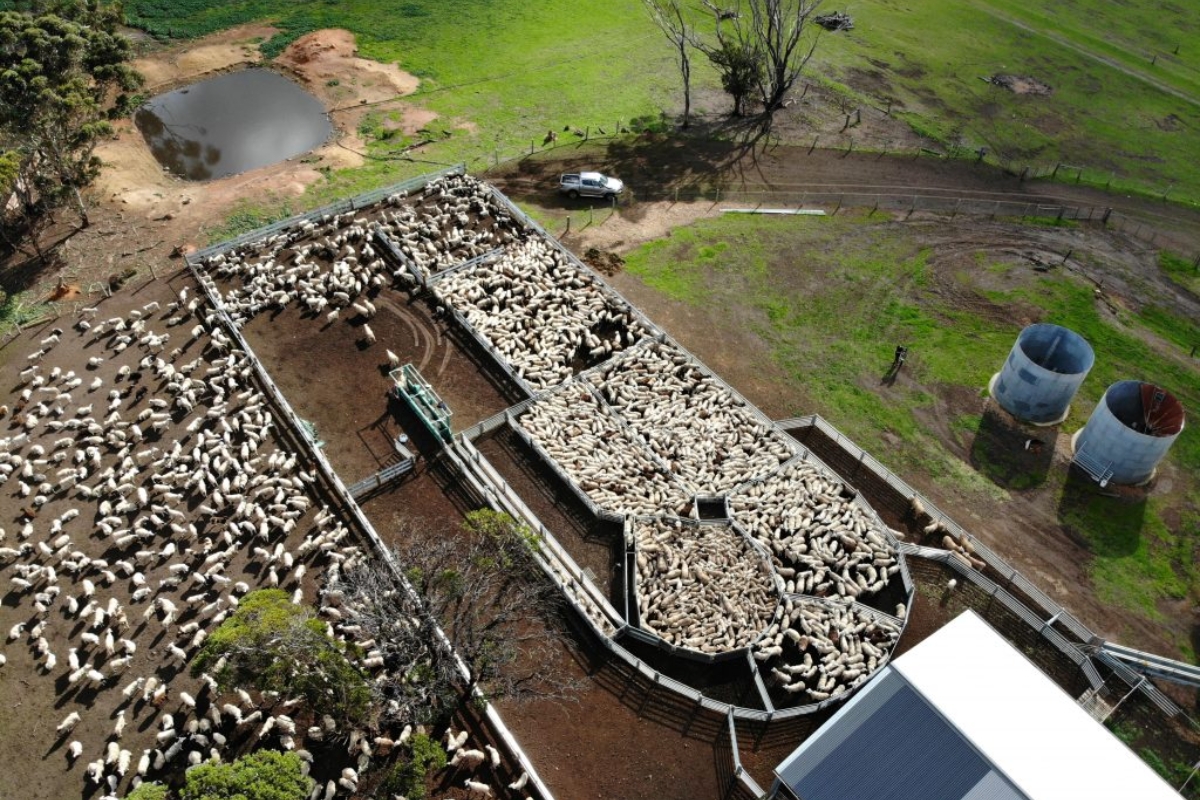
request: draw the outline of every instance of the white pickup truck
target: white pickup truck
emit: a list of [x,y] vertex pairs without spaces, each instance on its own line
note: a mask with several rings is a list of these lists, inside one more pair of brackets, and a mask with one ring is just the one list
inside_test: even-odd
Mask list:
[[580,197],[600,197],[606,199],[613,198],[621,194],[624,189],[623,181],[595,172],[566,173],[560,177],[559,191],[566,194],[573,199]]

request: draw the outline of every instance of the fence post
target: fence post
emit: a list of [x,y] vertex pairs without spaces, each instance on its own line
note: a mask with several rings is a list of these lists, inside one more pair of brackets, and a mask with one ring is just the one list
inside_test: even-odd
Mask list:
[[811,155],[815,149],[818,143],[819,135],[814,136],[814,140],[808,152],[809,155]]
[[[1107,207],[1104,211],[1103,215],[1101,219],[1102,224],[1107,225],[1112,212],[1112,207]],[[1197,260],[1200,261],[1200,259]]]
[[590,135],[590,126],[585,126],[585,131],[584,140],[586,141],[589,139]]
[[1051,176],[1051,180],[1055,180],[1057,173],[1062,165],[1061,162],[1056,164]]
[[850,139],[849,146],[846,152],[843,156],[843,159],[850,154],[852,150],[854,145],[854,141],[852,137]]
[[1019,181],[1024,182],[1028,175],[1030,169],[1027,165],[1023,170],[1020,176]]

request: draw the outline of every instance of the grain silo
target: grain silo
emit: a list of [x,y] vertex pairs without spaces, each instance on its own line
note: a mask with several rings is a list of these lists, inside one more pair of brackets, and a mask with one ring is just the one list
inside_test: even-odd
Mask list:
[[1095,358],[1092,348],[1084,338],[1069,329],[1057,325],[1041,323],[1028,326],[1019,335],[1001,371],[994,375],[989,385],[989,391],[1001,407],[1018,419],[1038,425],[1057,424],[1066,418],[1072,399],[1093,365]]
[[1163,388],[1136,380],[1125,380],[1110,385],[1085,426],[1073,436],[1074,461],[1100,483],[1141,484],[1153,477],[1157,466],[1184,427],[1184,410],[1181,402]]

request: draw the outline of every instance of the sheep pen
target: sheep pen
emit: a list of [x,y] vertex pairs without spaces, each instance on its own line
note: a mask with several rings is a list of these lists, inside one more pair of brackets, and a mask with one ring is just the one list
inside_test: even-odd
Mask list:
[[678,519],[656,518],[632,521],[627,544],[635,549],[635,588],[641,625],[673,646],[709,654],[724,653],[745,648],[760,636],[774,615],[780,601],[774,577],[766,560],[743,535],[724,524],[693,524]]
[[[273,408],[255,381],[246,354],[233,346],[203,299],[183,291],[174,299],[152,300],[104,318],[93,308],[50,332],[27,360],[0,448],[0,478],[12,491],[2,494],[7,517],[16,521],[0,554],[9,589],[2,612],[7,627],[6,668],[48,678],[46,691],[31,692],[31,700],[81,710],[59,739],[69,763],[111,796],[121,785],[172,773],[198,761],[224,757],[266,740],[286,749],[304,747],[287,729],[255,726],[295,705],[290,700],[243,692],[221,694],[210,675],[195,681],[181,672],[209,635],[253,588],[278,585],[300,605],[311,599],[326,568],[363,557],[350,531],[323,502],[315,474],[277,435]],[[102,305],[111,314],[125,297]]]
[[649,333],[632,307],[623,302],[597,278],[567,260],[562,252],[543,240],[530,238],[519,246],[510,247],[494,260],[485,261],[441,278],[433,287],[439,299],[457,310],[469,326],[473,327],[529,386],[538,391],[558,385],[573,375],[637,343]]
[[[439,326],[466,331],[483,352],[537,395],[514,416],[514,429],[605,519],[629,518],[631,556],[638,560],[631,592],[638,610],[636,623],[671,650],[722,658],[742,655],[749,668],[761,662],[763,674],[804,663],[805,654],[759,645],[772,636],[788,593],[807,589],[802,573],[811,566],[783,560],[740,519],[696,526],[697,498],[731,497],[798,457],[799,449],[761,414],[661,332],[601,279],[537,231],[489,187],[465,176],[448,176],[407,194],[394,193],[373,205],[314,215],[199,255],[192,264],[220,284],[220,300],[235,325],[266,338],[277,319],[323,331],[334,325],[344,348],[345,332],[359,329],[359,360],[393,355],[395,328],[379,312],[409,302],[432,307]],[[327,565],[312,564],[300,600],[320,599],[334,636],[362,646],[358,666],[374,676],[393,668],[387,649],[367,636],[332,582],[366,558],[342,533]],[[211,318],[211,309],[179,302],[140,326],[141,314],[112,321],[113,328],[145,327],[128,343],[121,329],[103,341],[125,351],[156,349],[163,374],[176,365],[170,337],[185,329],[215,342],[207,347],[245,369],[229,336]],[[169,435],[178,415],[187,428],[189,406],[219,428],[231,412],[199,391],[180,399],[152,388],[157,403],[145,419],[154,435]],[[288,714],[262,735],[310,753],[322,749],[322,725]],[[211,714],[197,746],[188,737],[163,766],[212,757]],[[248,588],[287,578],[254,563],[250,546]],[[623,632],[583,611],[600,636],[616,641]],[[805,699],[839,696],[826,680],[816,679]],[[230,486],[215,489],[226,503],[242,464],[228,464]],[[187,696],[204,711],[212,690],[186,689]],[[322,776],[332,793],[353,792],[337,775]],[[562,571],[551,561],[559,583],[578,577],[578,569]],[[187,495],[187,513],[202,506],[225,509]],[[349,761],[369,755],[360,735]],[[391,729],[378,737],[394,743],[402,733]],[[884,652],[888,644],[876,636],[868,644]],[[186,436],[181,451],[192,453],[198,447]],[[209,444],[199,425],[200,453]],[[857,626],[857,617],[844,615],[837,619]],[[275,558],[295,552],[289,542]],[[397,299],[396,288],[410,293],[407,301]],[[314,520],[319,499],[311,499]]]

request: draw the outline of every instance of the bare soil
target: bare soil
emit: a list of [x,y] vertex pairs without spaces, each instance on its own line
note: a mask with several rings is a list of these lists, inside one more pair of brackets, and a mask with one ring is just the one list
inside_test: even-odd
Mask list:
[[1052,87],[1034,77],[999,73],[991,76],[990,80],[992,84],[1008,90],[1014,94],[1025,95],[1050,96],[1053,92]]
[[[181,726],[190,712],[179,701],[184,691],[199,699],[198,711],[205,712],[209,701],[228,702],[228,698],[205,697],[200,684],[167,650],[168,644],[188,643],[176,627],[169,632],[141,616],[148,603],[132,603],[133,583],[121,575],[109,586],[94,569],[70,576],[59,558],[36,555],[31,561],[58,566],[62,592],[46,615],[45,636],[57,658],[56,668],[46,671],[33,651],[28,633],[0,643],[8,662],[0,670],[0,694],[6,711],[0,717],[0,749],[9,757],[0,797],[45,800],[96,796],[85,784],[84,769],[88,762],[103,756],[120,707],[126,711],[126,727],[119,744],[132,751],[134,766],[144,749],[156,747],[155,735],[163,713],[173,713]],[[74,406],[105,408],[110,389],[121,390],[123,418],[131,419],[162,392],[152,372],[137,369],[145,352],[136,345],[119,354],[71,326],[77,318],[65,317],[29,329],[0,348],[3,403],[14,407],[19,371],[28,365],[26,358],[56,326],[64,330],[61,341],[44,357],[44,372],[56,365],[85,379],[73,393]],[[108,674],[113,671],[102,647],[90,647],[80,641],[88,622],[71,618],[63,608],[68,595],[80,596],[84,577],[96,583],[96,598],[106,604],[113,597],[127,610],[130,626],[123,634],[138,645],[132,663],[99,686],[68,683],[68,649],[79,648],[80,658]],[[80,501],[73,490],[37,509],[30,544],[55,538],[49,534],[50,521],[73,507],[83,511],[62,529],[71,539],[70,550],[110,561],[132,556],[99,533],[95,502]],[[100,319],[121,315],[155,300],[165,307],[191,280],[179,278],[136,282],[108,299],[92,297]],[[188,580],[176,588],[157,589],[171,563],[198,565],[201,554],[185,538],[164,535],[150,546],[156,549],[177,538],[180,550],[174,558],[156,559],[142,569],[156,597],[169,597],[182,609],[181,624],[197,619],[182,598],[197,591]],[[34,626],[33,593],[44,586],[23,592],[10,582],[16,564],[31,560],[23,558],[0,565],[4,589],[0,591],[0,625],[7,634],[16,623]],[[0,489],[0,527],[8,531],[3,546],[18,548],[31,499],[20,495],[15,478]],[[168,683],[171,690],[160,707],[139,700],[124,703],[120,689],[133,679],[152,675]],[[225,575],[256,587],[266,585],[267,571],[247,550],[232,558]],[[315,600],[321,565],[313,564],[301,583],[284,581],[288,591],[301,587],[307,600]],[[239,753],[255,745],[249,731],[231,732],[227,753]],[[56,735],[55,726],[71,711],[78,711],[83,719],[69,735]],[[183,435],[178,420],[163,438],[148,434],[145,446],[166,444]],[[42,427],[32,439],[50,452],[61,436]],[[302,519],[286,544],[293,550],[311,527],[311,518]],[[0,434],[7,438],[20,432],[17,414],[0,420]],[[198,357],[206,345],[202,342],[187,345],[179,363]],[[83,745],[83,755],[73,763],[67,756],[67,743],[74,739]],[[165,311],[148,315],[152,329],[167,331]],[[190,520],[207,536],[214,532],[194,507]],[[99,376],[105,384],[91,392],[88,387]],[[121,366],[134,370],[126,379],[118,376]],[[176,327],[169,329],[179,341],[187,334]],[[103,447],[105,461],[116,464],[111,451]],[[88,365],[93,356],[105,359],[97,366]],[[121,792],[128,789],[128,775]]]

